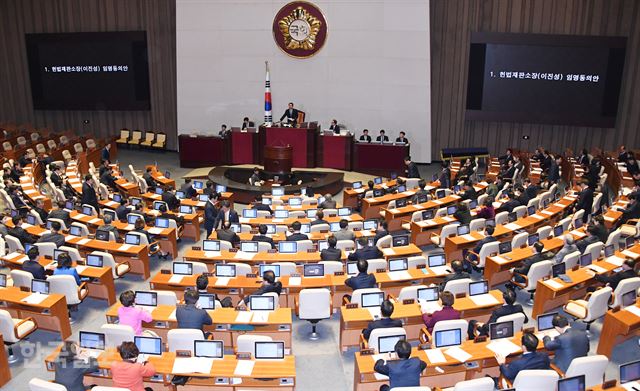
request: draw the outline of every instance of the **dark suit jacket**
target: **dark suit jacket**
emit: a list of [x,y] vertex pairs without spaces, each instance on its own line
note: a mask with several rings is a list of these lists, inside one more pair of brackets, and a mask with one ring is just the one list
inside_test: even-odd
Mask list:
[[298,241],[307,240],[309,239],[307,235],[302,233],[297,232],[299,233],[294,233],[288,236],[287,239],[289,241]]
[[377,287],[376,283],[376,279],[374,275],[365,273],[360,273],[355,276],[346,279],[344,284],[354,290],[361,289],[369,288],[373,288]]
[[495,323],[500,317],[510,315],[517,313],[523,313],[525,316],[525,323],[528,323],[528,318],[521,305],[520,304],[508,305],[504,305],[493,310],[491,315],[489,319],[485,324]]
[[340,261],[341,259],[341,255],[342,253],[340,249],[332,248],[330,247],[321,251],[321,260],[324,261]]
[[575,242],[576,245],[581,253],[583,253],[588,245],[599,241],[599,239],[597,236],[588,234],[588,236],[582,239]]
[[272,249],[276,248],[274,242],[272,238],[265,235],[261,235],[257,234],[258,235],[254,235],[251,240],[254,241],[265,242],[270,244]]
[[406,137],[402,138],[398,137],[399,138],[396,138],[395,142],[398,143],[403,143],[408,144],[409,142],[407,138]]
[[23,245],[29,243],[27,244],[31,244],[35,243],[36,239],[35,237],[34,237],[21,227],[14,227],[8,230],[8,234],[17,238]]
[[447,188],[451,187],[451,173],[449,167],[441,172],[439,177],[438,180],[440,183],[440,188]]
[[340,126],[336,124],[337,125],[331,125],[329,128],[329,130],[332,130],[335,134],[339,134],[340,132]]
[[541,253],[537,253],[524,260],[521,265],[521,266],[514,269],[514,273],[518,273],[520,274],[527,275],[532,265],[538,262],[543,261],[548,259],[548,255]]
[[371,136],[367,135],[368,136],[362,135],[361,135],[359,139],[359,141],[369,142],[369,144],[372,140]]
[[363,335],[366,340],[369,340],[370,335],[373,330],[379,328],[403,327],[402,321],[399,319],[384,318],[377,320],[373,321],[368,324],[367,328],[362,331]]
[[479,253],[481,249],[484,244],[496,241],[496,239],[492,236],[489,235],[480,240],[473,249],[473,252],[478,253]]
[[552,339],[546,335],[543,339],[544,346],[546,350],[556,352],[553,361],[556,366],[557,366],[564,372],[566,372],[571,362],[574,358],[587,356],[590,349],[589,339],[585,331],[572,328],[570,328],[562,334]]
[[549,168],[548,180],[552,183],[555,183],[559,181],[560,177],[559,167],[557,163],[553,160]]
[[584,210],[585,212],[583,216],[583,222],[587,222],[589,214],[591,214],[594,196],[594,192],[592,188],[587,187],[579,193],[578,198],[576,205],[576,210]]
[[44,243],[48,242],[55,243],[57,247],[63,246],[65,243],[65,236],[61,234],[52,232],[47,234],[43,235],[38,239],[37,243]]
[[292,109],[291,110],[291,114],[289,111],[290,109],[287,108],[284,112],[280,119],[280,121],[282,121],[286,118],[291,118],[294,120],[292,121],[295,125],[297,123],[298,115],[298,110],[294,108]]
[[380,135],[376,137],[376,141],[379,142],[388,142],[389,140],[388,136],[384,135],[386,136],[380,136]]
[[150,187],[154,187],[157,185],[155,179],[153,179],[152,175],[149,173],[145,171],[144,175],[143,173],[143,178],[148,186]]
[[[261,295],[267,293],[273,292],[278,294],[279,295],[280,295],[282,290],[282,286],[281,282],[277,281],[272,284],[267,284],[263,285],[252,294],[255,295]],[[244,298],[244,302],[247,303],[249,302],[249,297],[251,296],[248,296]]]
[[378,258],[381,258],[383,254],[381,250],[378,247],[374,246],[368,246],[368,245],[364,247],[355,251],[355,255],[357,256],[358,260],[362,259],[366,260]]
[[446,276],[443,280],[440,286],[440,291],[443,291],[445,286],[447,282],[454,280],[469,278],[470,278],[470,275],[466,272],[462,271],[464,272],[457,273],[453,273]]
[[621,221],[622,223],[626,223],[629,219],[636,219],[640,218],[640,202],[633,200],[632,200],[622,212],[623,214],[621,217]]
[[55,186],[57,187],[61,187],[63,183],[62,179],[61,178],[56,172],[52,172],[50,179]]
[[212,320],[210,316],[206,310],[198,308],[193,305],[179,305],[176,310],[176,319],[178,323],[178,328],[189,329],[196,329],[203,330],[203,325],[212,325]]
[[49,214],[48,219],[50,219],[54,218],[63,220],[66,226],[68,227],[71,223],[71,218],[69,212],[63,209],[53,209]]
[[215,228],[218,214],[219,212],[217,208],[211,202],[207,201],[205,205],[204,212],[205,216],[204,226],[207,230]]
[[240,238],[239,237],[233,230],[229,229],[227,230],[223,229],[219,229],[216,231],[217,235],[217,239],[220,240],[228,241],[229,242],[233,245],[235,245],[240,242]]
[[516,199],[510,199],[504,203],[500,208],[501,211],[506,211],[510,213],[514,211],[512,210],[516,207],[521,205],[521,203]]
[[517,375],[521,370],[538,369],[550,369],[550,363],[548,355],[543,352],[530,352],[532,353],[523,354],[519,359],[515,360],[508,364],[500,365],[500,371],[504,377],[511,381],[513,381]]
[[162,201],[166,202],[169,210],[174,210],[178,208],[180,204],[180,202],[177,198],[172,192],[167,191],[163,193],[161,197]]
[[467,209],[463,210],[458,210],[454,213],[454,217],[459,221],[461,225],[467,225],[471,222],[472,218],[470,211]]
[[322,219],[317,219],[315,220],[310,223],[310,226],[321,224],[329,224],[326,220]]
[[416,164],[417,163],[411,162],[407,167],[407,177],[410,178],[420,178],[420,176],[418,168]]
[[415,387],[420,386],[420,375],[427,366],[425,362],[416,357],[413,357],[405,360],[397,360],[389,361],[385,364],[383,360],[378,360],[374,366],[374,370],[379,373],[389,377],[389,386],[391,389],[401,387]]
[[478,196],[476,190],[475,190],[472,185],[469,189],[465,190],[461,196],[462,198],[462,200],[470,200],[477,199]]
[[253,205],[253,209],[264,211],[267,211],[271,216],[273,213],[273,212],[270,206],[265,204],[259,203],[257,203]]
[[45,270],[43,266],[41,265],[36,261],[26,260],[22,265],[22,270],[31,273],[35,279],[39,279],[43,280],[46,279]]
[[377,231],[374,237],[374,244],[377,244],[378,240],[385,236],[389,235],[389,232],[386,230],[382,231]]
[[622,280],[630,278],[637,277],[637,275],[635,271],[631,269],[625,270],[615,273],[608,275],[596,275],[594,278],[598,281],[607,284],[614,290],[616,289],[618,285]]
[[17,194],[14,194],[10,196],[14,205],[17,209],[22,208],[26,208],[27,206],[25,202],[23,200],[21,196]]
[[[226,221],[225,220],[225,213],[221,208],[218,213],[215,225],[217,228],[218,226],[222,227]],[[238,214],[235,210],[231,209],[229,211],[229,222],[232,223],[239,223],[239,216]]]
[[93,372],[99,368],[98,362],[95,358],[90,358],[88,363],[82,360],[78,360],[68,363],[63,360],[59,360],[55,366],[55,383],[60,384],[66,387],[67,391],[85,391],[86,389],[83,382],[85,374]]
[[99,209],[98,201],[96,193],[93,187],[88,185],[85,181],[82,186],[82,194],[81,203],[91,205],[97,210]]
[[121,205],[117,207],[115,211],[118,219],[124,221],[127,219],[127,214],[133,211],[133,208],[125,206],[126,205],[122,204]]

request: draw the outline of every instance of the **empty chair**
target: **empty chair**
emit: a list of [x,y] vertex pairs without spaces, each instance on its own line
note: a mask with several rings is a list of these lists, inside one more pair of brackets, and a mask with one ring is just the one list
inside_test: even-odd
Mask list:
[[238,336],[236,343],[235,352],[238,353],[250,353],[252,357],[255,357],[255,342],[270,342],[274,340],[271,337],[267,336],[251,334],[244,334]]
[[548,260],[534,263],[530,268],[526,276],[514,272],[514,278],[516,275],[520,276],[524,279],[523,283],[517,281],[515,278],[511,280],[513,284],[529,293],[531,298],[530,300],[532,303],[534,293],[537,287],[538,282],[544,278],[550,276],[552,271],[553,261]]
[[477,256],[477,262],[476,266],[481,269],[484,268],[487,257],[493,254],[497,254],[499,251],[499,247],[500,243],[496,241],[490,242],[483,244]]
[[431,234],[430,240],[434,244],[444,249],[445,240],[447,237],[452,236],[457,234],[457,228],[460,224],[457,222],[455,223],[448,224],[442,227],[440,234]]
[[515,313],[508,315],[499,317],[496,321],[496,323],[511,321],[513,321],[514,327],[514,331],[517,332],[522,331],[525,321],[526,316],[522,313]]
[[382,249],[385,248],[389,248],[391,247],[393,243],[393,239],[392,235],[386,235],[382,237],[378,239],[378,240],[375,244],[378,248]]
[[605,244],[605,246],[613,245],[615,250],[619,250],[619,243],[621,239],[621,235],[622,233],[621,229],[616,229],[610,233]]
[[73,146],[74,150],[76,153],[80,153],[84,151],[84,149],[81,143],[75,143]]
[[565,269],[567,270],[571,270],[572,268],[578,264],[580,256],[581,255],[579,251],[575,251],[571,253],[566,255],[563,260],[565,264]]
[[[52,275],[47,278],[51,293],[57,293],[65,296],[68,308],[71,310],[75,309],[77,305],[81,303],[88,295],[89,291],[84,281],[78,286],[74,277],[70,275]],[[71,324],[75,320],[70,316]]]
[[40,154],[42,154],[46,153],[46,146],[45,148],[44,144],[37,144],[36,147],[36,151]]
[[332,275],[336,273],[334,272],[340,272],[344,271],[343,265],[342,262],[336,261],[321,261],[318,263],[324,265],[324,274],[327,275]]
[[527,211],[527,207],[522,205],[520,206],[518,206],[513,209],[513,212],[516,213],[517,218],[519,219],[525,216],[525,215]]
[[576,211],[572,217],[573,224],[574,228],[576,226],[575,221],[578,220],[582,220],[584,215],[584,211],[583,209],[579,209],[581,210]]
[[44,243],[37,243],[33,244],[37,247],[38,247],[39,253],[42,256],[49,256],[53,258],[54,250],[58,248],[57,247],[55,243],[46,242]]
[[486,219],[482,218],[476,218],[471,221],[469,225],[470,231],[479,231],[485,228]]
[[16,140],[18,145],[23,146],[27,145],[26,144],[26,138],[23,136],[19,136]]
[[17,318],[12,318],[10,313],[5,310],[0,310],[0,334],[4,337],[4,342],[8,347],[8,359],[9,363],[15,363],[18,359],[13,353],[12,345],[16,344],[33,332],[38,328],[36,321],[33,318],[29,317],[23,319]]
[[349,222],[348,223],[348,229],[351,230],[363,230],[363,222],[361,221],[351,221]]
[[34,278],[32,274],[29,272],[21,270],[13,270],[9,273],[13,282],[13,286],[18,287],[22,287],[31,288],[31,283]]
[[325,224],[323,223],[321,224],[316,224],[310,227],[310,231],[311,233],[320,232],[327,232],[331,229],[330,228],[329,224]]
[[29,391],[67,391],[67,388],[63,385],[37,378],[32,378],[29,382]]
[[375,293],[382,292],[379,288],[366,288],[362,289],[357,289],[353,291],[352,296],[350,302],[356,304],[360,305],[361,303],[361,299],[363,294],[371,293]]
[[127,143],[129,145],[139,145],[141,141],[142,137],[142,132],[139,130],[133,130],[133,133],[132,131],[131,136]]
[[245,276],[248,274],[252,274],[252,270],[250,265],[245,264],[241,263],[229,263],[229,265],[234,265],[236,270],[236,276]]
[[85,237],[89,235],[90,232],[87,226],[87,225],[84,224],[79,222],[74,222],[70,224],[72,225],[71,226],[79,227],[81,232],[81,236]]
[[441,208],[437,209],[435,215],[434,213],[434,217],[445,217],[447,214],[447,208],[445,207],[443,208]]
[[[67,230],[67,227],[64,221],[64,220],[56,218],[52,218],[50,217],[46,220],[49,221],[58,221],[56,222],[60,223],[61,227],[62,230],[65,231]],[[76,224],[80,224],[82,223],[78,223]]]
[[420,256],[414,256],[408,257],[407,262],[408,260],[408,267],[409,269],[416,268],[419,266],[425,265],[427,264],[427,260],[426,259],[423,255],[418,255]]
[[198,262],[190,261],[192,264],[192,274],[197,276],[198,275],[203,274],[208,272],[208,268],[206,264],[202,262]]
[[590,355],[592,356],[578,357],[573,359],[566,372],[563,376],[567,378],[581,375],[585,375],[585,387],[588,388],[594,387],[601,384],[604,380],[605,371],[609,361],[608,357],[604,355]]
[[603,243],[599,241],[598,242],[592,243],[587,246],[583,254],[591,254],[592,260],[596,260],[599,258],[604,247],[604,243]]
[[455,295],[461,293],[467,293],[469,284],[473,281],[469,278],[465,278],[463,279],[451,280],[447,282],[443,290],[444,291],[448,291]]
[[366,262],[368,262],[368,266],[367,273],[374,273],[378,270],[387,270],[387,262],[385,259],[379,258],[375,258],[377,259],[371,259]]
[[351,240],[338,240],[336,246],[336,248],[342,250],[346,250],[351,249],[351,250],[355,249],[355,242]]
[[297,248],[298,252],[305,252],[309,250],[313,249],[314,246],[312,241],[310,240],[299,240],[301,241],[297,241]]
[[489,377],[482,377],[474,379],[465,381],[457,382],[455,386],[451,388],[446,388],[441,391],[493,391],[495,386],[493,379]]
[[614,308],[622,305],[622,296],[627,293],[631,291],[636,291],[636,294],[640,286],[640,277],[635,277],[631,278],[627,278],[619,282],[612,294],[613,296],[613,302],[612,307]]
[[61,144],[65,144],[65,145],[69,143],[69,139],[66,135],[62,135],[59,140]]
[[513,388],[517,391],[530,391],[551,390],[555,390],[559,376],[554,370],[521,370],[513,381]]
[[152,143],[151,147],[160,149],[164,149],[166,146],[166,135],[167,134],[160,132],[156,134],[156,138],[155,142]]
[[176,306],[177,304],[177,297],[175,292],[171,291],[155,290],[156,291],[152,291],[157,293],[157,304],[160,305]]
[[96,148],[96,144],[94,139],[87,139],[86,141],[86,145],[88,149],[94,149]]
[[115,259],[112,254],[106,252],[98,251],[94,251],[90,254],[101,256],[103,263],[103,267],[110,267],[112,270],[112,274],[115,279],[119,278],[127,274],[131,270],[131,266],[128,261],[124,261],[119,263],[115,261]]
[[310,339],[315,340],[319,338],[319,336],[316,330],[317,324],[321,319],[330,319],[332,310],[331,292],[325,288],[320,288],[316,289],[304,289],[300,291],[299,296],[296,301],[296,312],[300,320],[308,320],[312,325],[312,331],[309,337]]
[[128,140],[130,136],[130,131],[127,129],[121,129],[120,132],[120,136],[116,141],[117,144],[127,144]]
[[388,327],[386,328],[377,328],[372,330],[368,340],[368,345],[367,343],[368,348],[373,348],[374,352],[379,353],[379,339],[383,337],[388,336],[404,335],[406,340],[406,330],[402,327]]
[[194,343],[195,340],[203,340],[205,339],[203,331],[198,329],[172,329],[168,331],[167,336],[168,352],[185,351],[190,351],[193,355]]
[[584,299],[578,300],[570,300],[564,307],[564,312],[585,323],[587,331],[589,331],[591,323],[603,316],[608,309],[608,303],[612,294],[612,290],[611,287],[605,287],[592,292],[588,293]]
[[496,225],[500,225],[507,224],[508,222],[508,212],[504,211],[505,212],[500,212],[495,215],[495,221]]
[[57,145],[55,141],[56,140],[51,139],[47,141],[47,145],[49,148],[50,149],[54,149],[58,146]]
[[323,210],[325,217],[337,216],[337,213],[338,215],[337,209],[333,208],[331,209],[325,209]]
[[114,324],[103,324],[100,328],[100,332],[105,334],[105,348],[113,348],[117,347],[122,344],[122,342],[130,341],[134,340],[135,333],[132,327],[128,325]]
[[145,140],[140,142],[140,145],[146,147],[152,147],[150,146],[154,143],[155,137],[155,133],[151,131],[146,131],[144,139]]
[[527,204],[527,208],[531,207],[529,206],[534,206],[537,210],[539,207],[540,203],[540,199],[539,197],[535,197],[535,198],[530,199]]
[[529,235],[527,232],[523,232],[515,235],[512,240],[511,245],[512,249],[516,249],[522,247],[522,246],[527,244],[527,240]]
[[13,148],[10,142],[6,141],[4,142],[3,143],[3,147],[4,151],[11,151]]
[[[138,236],[140,245],[145,246],[146,246],[149,253],[151,255],[158,253],[160,250],[159,242],[158,241],[154,241],[150,243],[149,242],[147,237],[148,236],[143,233],[134,231],[131,231],[127,234]],[[222,247],[222,240],[221,242],[221,249]]]
[[288,276],[292,274],[296,274],[297,272],[297,268],[295,263],[293,262],[277,262],[273,264],[276,265],[280,266],[280,275],[283,276]]
[[24,248],[21,242],[15,237],[10,235],[6,235],[5,238],[6,243],[8,247],[10,253],[18,251],[20,251],[24,252]]
[[38,141],[38,140],[40,137],[38,133],[34,132],[30,134],[31,141],[34,142]]
[[548,238],[550,235],[552,231],[552,227],[548,226],[544,226],[537,229],[539,230],[536,231],[539,237],[539,240],[543,240]]
[[96,209],[94,206],[87,204],[82,204],[82,206],[83,210],[88,209],[91,211],[91,216],[97,216],[98,214]]

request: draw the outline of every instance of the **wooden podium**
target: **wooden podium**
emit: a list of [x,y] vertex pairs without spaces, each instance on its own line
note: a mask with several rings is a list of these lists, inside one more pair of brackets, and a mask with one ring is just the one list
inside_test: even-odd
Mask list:
[[264,146],[264,169],[267,173],[274,174],[283,174],[290,173],[291,171],[293,159],[293,148],[289,145],[284,146]]
[[317,123],[309,123],[297,128],[272,126],[270,127],[260,126],[260,144],[265,146],[270,145],[290,145],[292,148],[292,166],[299,168],[316,167],[316,149],[317,127]]

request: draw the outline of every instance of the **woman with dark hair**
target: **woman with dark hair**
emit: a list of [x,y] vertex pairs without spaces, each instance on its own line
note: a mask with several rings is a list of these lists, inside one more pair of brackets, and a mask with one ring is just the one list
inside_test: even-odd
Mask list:
[[57,263],[58,263],[57,267],[54,271],[53,275],[69,275],[73,276],[77,284],[80,285],[81,281],[76,269],[72,266],[72,262],[71,258],[68,253],[62,253],[58,256]]
[[[145,223],[143,219],[139,218],[135,221],[133,232],[137,232],[145,235],[148,243],[152,243],[154,241],[149,233],[145,228]],[[151,251],[155,251],[156,250],[158,245],[156,244],[157,245],[150,246],[149,250]],[[166,257],[166,255],[161,253],[161,257]]]
[[140,308],[136,308],[134,305],[135,301],[135,292],[128,290],[122,293],[121,293],[119,298],[122,305],[118,310],[119,325],[128,325],[133,328],[135,335],[142,336],[142,322],[152,322],[152,317],[150,313]]
[[88,362],[83,359],[79,346],[75,342],[69,341],[65,341],[61,350],[55,362],[55,378],[54,382],[65,386],[68,391],[84,391],[90,388],[83,384],[83,378],[86,373],[95,372],[98,368],[98,363],[96,359],[89,357]]
[[136,362],[140,352],[134,342],[123,342],[117,349],[123,361],[114,361],[111,365],[111,370],[114,386],[128,389],[132,391],[139,391],[152,390],[144,387],[144,378],[152,376],[156,373],[153,364],[147,362],[141,363]]

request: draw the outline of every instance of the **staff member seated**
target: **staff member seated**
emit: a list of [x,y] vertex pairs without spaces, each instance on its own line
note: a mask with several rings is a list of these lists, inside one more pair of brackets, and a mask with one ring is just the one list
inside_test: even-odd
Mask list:
[[27,251],[28,260],[24,261],[22,265],[22,270],[28,272],[32,274],[34,279],[38,279],[42,280],[46,279],[45,270],[43,266],[38,262],[39,254],[38,247],[34,246]]
[[316,219],[311,222],[310,225],[311,226],[319,224],[330,224],[325,220],[324,219],[324,213],[322,210],[318,210],[316,214]]
[[61,253],[57,259],[57,266],[52,275],[68,275],[73,276],[78,286],[82,283],[79,275],[76,269],[72,265],[72,260],[68,253]]
[[[264,272],[262,285],[252,295],[260,295],[271,292],[274,292],[280,295],[282,290],[282,283],[276,280],[274,272],[270,270]],[[245,304],[249,302],[249,295],[243,299]]]
[[241,241],[239,237],[231,228],[231,223],[227,221],[223,224],[222,228],[216,231],[217,239],[226,241],[230,242],[234,247]]
[[307,235],[300,232],[301,228],[301,224],[298,220],[291,224],[292,232],[287,238],[287,240],[292,241],[298,241],[307,240],[309,239]]
[[195,290],[189,289],[184,294],[184,300],[185,304],[180,306],[176,310],[176,319],[178,323],[178,328],[197,329],[204,331],[204,325],[212,325],[212,319],[206,310],[197,307],[196,305],[199,299],[199,293]]
[[369,143],[372,141],[372,137],[368,135],[370,134],[369,133],[368,129],[364,129],[363,132],[363,134],[359,137],[359,141],[361,142],[365,142]]
[[[365,259],[361,259],[357,261],[357,268],[359,273],[356,276],[345,279],[345,285],[349,287],[353,290],[369,288],[373,288],[377,287],[375,275],[367,273],[368,267],[368,263]],[[352,261],[354,254],[349,254],[349,261]]]
[[340,134],[340,127],[338,124],[336,119],[332,119],[331,124],[329,128],[329,130],[333,131],[334,134]]
[[525,315],[525,319],[524,323],[528,323],[528,318],[520,304],[514,304],[517,297],[516,293],[512,289],[507,289],[503,294],[504,305],[492,311],[491,315],[488,321],[483,324],[474,320],[469,320],[468,337],[471,341],[475,338],[476,334],[482,336],[489,336],[489,324],[494,323],[501,317],[511,315],[517,313],[521,313]]
[[442,292],[447,283],[452,280],[470,278],[470,274],[464,271],[464,265],[462,261],[458,260],[454,260],[451,264],[451,267],[454,273],[447,275],[444,279],[440,285],[440,291]]
[[91,388],[84,385],[83,381],[84,375],[95,371],[99,368],[97,360],[92,357],[86,357],[81,354],[81,349],[78,344],[72,341],[65,341],[59,354],[55,361],[55,383],[65,386],[67,391],[84,391]]
[[321,251],[321,261],[341,261],[342,250],[336,248],[337,240],[335,236],[332,235],[328,237],[327,242],[329,247]]
[[566,372],[571,362],[574,358],[587,356],[590,349],[589,339],[586,332],[587,331],[571,328],[567,318],[558,314],[552,318],[552,324],[559,335],[552,339],[548,335],[543,338],[544,347],[548,351],[554,351],[554,357],[553,362],[562,372]]
[[500,366],[500,372],[503,377],[512,383],[519,372],[523,370],[538,369],[550,369],[550,363],[548,355],[543,352],[537,352],[537,348],[539,341],[537,337],[534,334],[525,332],[522,336],[521,340],[523,352],[521,358],[512,361],[508,364],[506,364],[506,356],[501,354],[495,353],[496,360]]
[[395,141],[396,143],[400,143],[409,144],[409,142],[407,138],[405,137],[405,133],[404,131],[400,131],[399,133],[399,137],[397,137]]
[[128,290],[120,294],[119,300],[122,305],[118,310],[118,320],[120,325],[128,325],[133,328],[135,335],[139,336],[142,335],[142,322],[151,322],[152,318],[151,314],[141,308],[134,307],[135,299],[135,292]]
[[441,302],[443,307],[441,310],[431,313],[425,312],[422,316],[423,321],[429,333],[432,333],[433,329],[435,325],[438,321],[447,320],[451,320],[460,319],[460,312],[454,309],[453,306],[455,300],[455,296],[449,291],[444,291],[440,296]]
[[272,238],[268,236],[267,235],[268,230],[267,225],[263,224],[259,224],[258,230],[259,234],[253,236],[251,240],[254,241],[265,242],[270,244],[272,249],[276,248],[275,247],[275,244]]
[[65,239],[64,235],[60,234],[59,232],[61,228],[61,224],[56,221],[51,222],[51,232],[47,234],[41,236],[37,243],[45,243],[50,242],[56,244],[57,247],[63,246],[65,243]]
[[389,377],[389,385],[384,385],[380,387],[380,391],[388,391],[395,388],[404,387],[416,387],[420,386],[420,374],[425,370],[427,366],[425,362],[416,357],[410,358],[411,354],[411,346],[407,341],[401,340],[395,344],[395,351],[399,360],[387,361],[380,359],[374,364],[374,371]]
[[121,344],[118,349],[122,361],[113,361],[110,368],[113,380],[113,386],[127,389],[131,391],[153,391],[148,387],[144,387],[144,378],[152,376],[156,373],[155,368],[152,363],[148,362],[140,363],[136,362],[139,354],[139,351],[135,343],[128,341]]
[[379,142],[383,143],[384,142],[389,142],[389,140],[388,136],[385,135],[385,131],[383,129],[379,131],[379,136],[376,137],[376,141]]
[[348,221],[345,219],[341,219],[339,223],[340,230],[336,232],[333,234],[337,240],[351,240],[351,241],[355,240],[355,233],[351,230],[348,227]]
[[393,303],[389,300],[384,300],[381,305],[381,319],[373,321],[368,324],[367,328],[362,331],[363,336],[368,342],[371,332],[375,329],[380,328],[403,327],[403,322],[399,319],[391,319],[394,309]]
[[360,243],[361,248],[357,250],[353,253],[358,259],[367,260],[371,259],[380,258],[384,255],[378,247],[369,245],[367,237],[362,236],[358,240],[359,245]]

